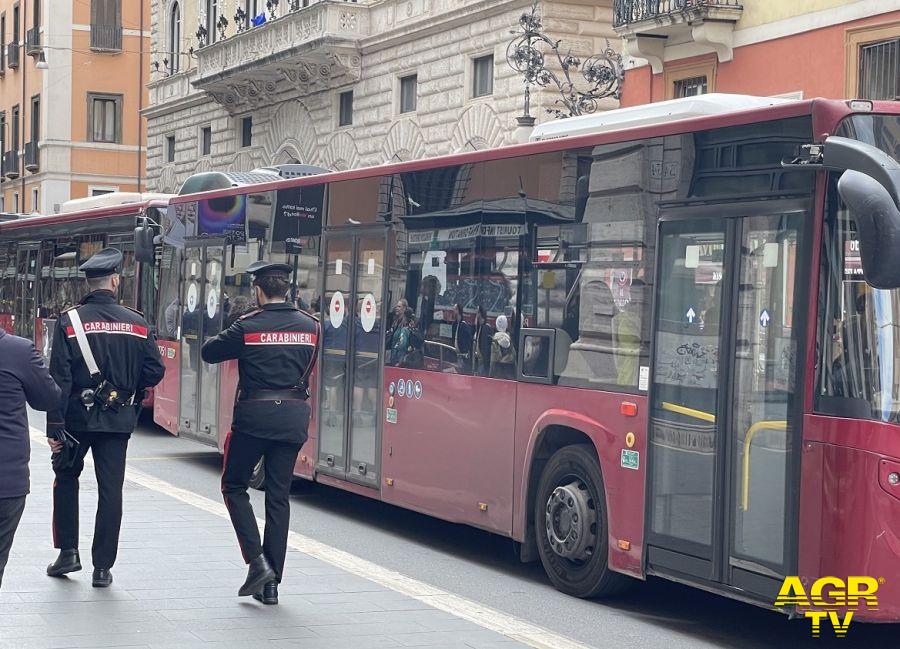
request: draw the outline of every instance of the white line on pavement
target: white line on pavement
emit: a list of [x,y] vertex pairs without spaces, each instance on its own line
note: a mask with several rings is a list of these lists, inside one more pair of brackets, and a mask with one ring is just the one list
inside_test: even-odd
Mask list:
[[[520,642],[539,649],[590,649],[586,645],[479,603],[451,593],[290,530],[288,541],[289,547],[412,598]],[[224,504],[184,489],[129,466],[126,470],[126,479],[142,487],[165,495],[222,518],[230,518]],[[46,444],[45,433],[32,427],[31,436],[33,440]],[[264,527],[264,520],[257,518],[260,528]]]

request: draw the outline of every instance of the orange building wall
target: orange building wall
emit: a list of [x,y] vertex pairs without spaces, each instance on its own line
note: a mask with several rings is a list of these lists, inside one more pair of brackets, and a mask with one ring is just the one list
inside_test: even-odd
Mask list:
[[[831,98],[844,98],[846,93],[846,33],[848,29],[889,23],[900,20],[900,11],[823,28],[786,37],[736,48],[731,62],[717,63],[715,91],[719,92],[767,96],[803,90],[804,98],[822,97]],[[652,75],[649,65],[626,71],[621,102],[622,107],[660,101],[666,99],[665,74]],[[665,62],[668,69],[715,59],[714,53],[703,56]]]

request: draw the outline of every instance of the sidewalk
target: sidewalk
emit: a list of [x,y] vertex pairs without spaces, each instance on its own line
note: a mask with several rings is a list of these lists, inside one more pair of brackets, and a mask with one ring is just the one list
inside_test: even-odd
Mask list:
[[61,580],[46,577],[44,567],[54,559],[50,525],[52,475],[46,446],[36,442],[32,446],[32,488],[0,592],[0,649],[40,649],[134,647],[148,649],[257,649],[263,647],[286,649],[364,649],[370,647],[415,647],[466,649],[516,648],[525,646],[507,637],[294,549],[290,549],[278,607],[266,607],[249,598],[235,596],[246,573],[229,520],[154,488],[153,478],[135,479],[140,473],[131,472],[125,487],[125,512],[118,561],[113,571],[115,581],[109,589],[92,589],[90,548],[97,494],[92,465],[87,465],[81,483],[81,553],[84,570]]

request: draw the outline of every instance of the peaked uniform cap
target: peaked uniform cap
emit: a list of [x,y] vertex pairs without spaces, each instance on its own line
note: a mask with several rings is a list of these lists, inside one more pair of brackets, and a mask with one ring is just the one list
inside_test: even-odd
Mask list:
[[276,275],[287,275],[291,273],[293,268],[290,264],[264,261],[258,261],[249,265],[246,272],[257,277]]
[[122,252],[115,248],[109,247],[103,249],[96,253],[79,266],[79,270],[85,273],[86,278],[97,278],[102,277],[116,273],[123,260],[123,256]]

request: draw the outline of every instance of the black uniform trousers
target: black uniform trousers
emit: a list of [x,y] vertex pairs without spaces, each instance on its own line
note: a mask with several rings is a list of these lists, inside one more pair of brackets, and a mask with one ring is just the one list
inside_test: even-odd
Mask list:
[[25,505],[26,496],[22,496],[7,498],[0,498],[0,585],[2,585],[2,579],[8,560],[15,533],[23,513]]
[[[284,568],[290,519],[290,507],[289,500],[294,468],[301,444],[266,439],[243,433],[231,432],[227,438],[222,479],[222,491],[241,549],[244,560],[248,563],[263,553],[280,581]],[[264,459],[265,481],[265,535],[262,543],[248,492],[249,483],[254,469],[262,457]]]
[[80,442],[75,461],[70,468],[57,471],[53,491],[53,527],[54,547],[58,549],[77,549],[79,534],[79,478],[84,467],[84,459],[89,449],[92,453],[99,494],[92,550],[93,568],[110,569],[116,561],[123,508],[122,499],[129,434],[96,432],[70,432]]

